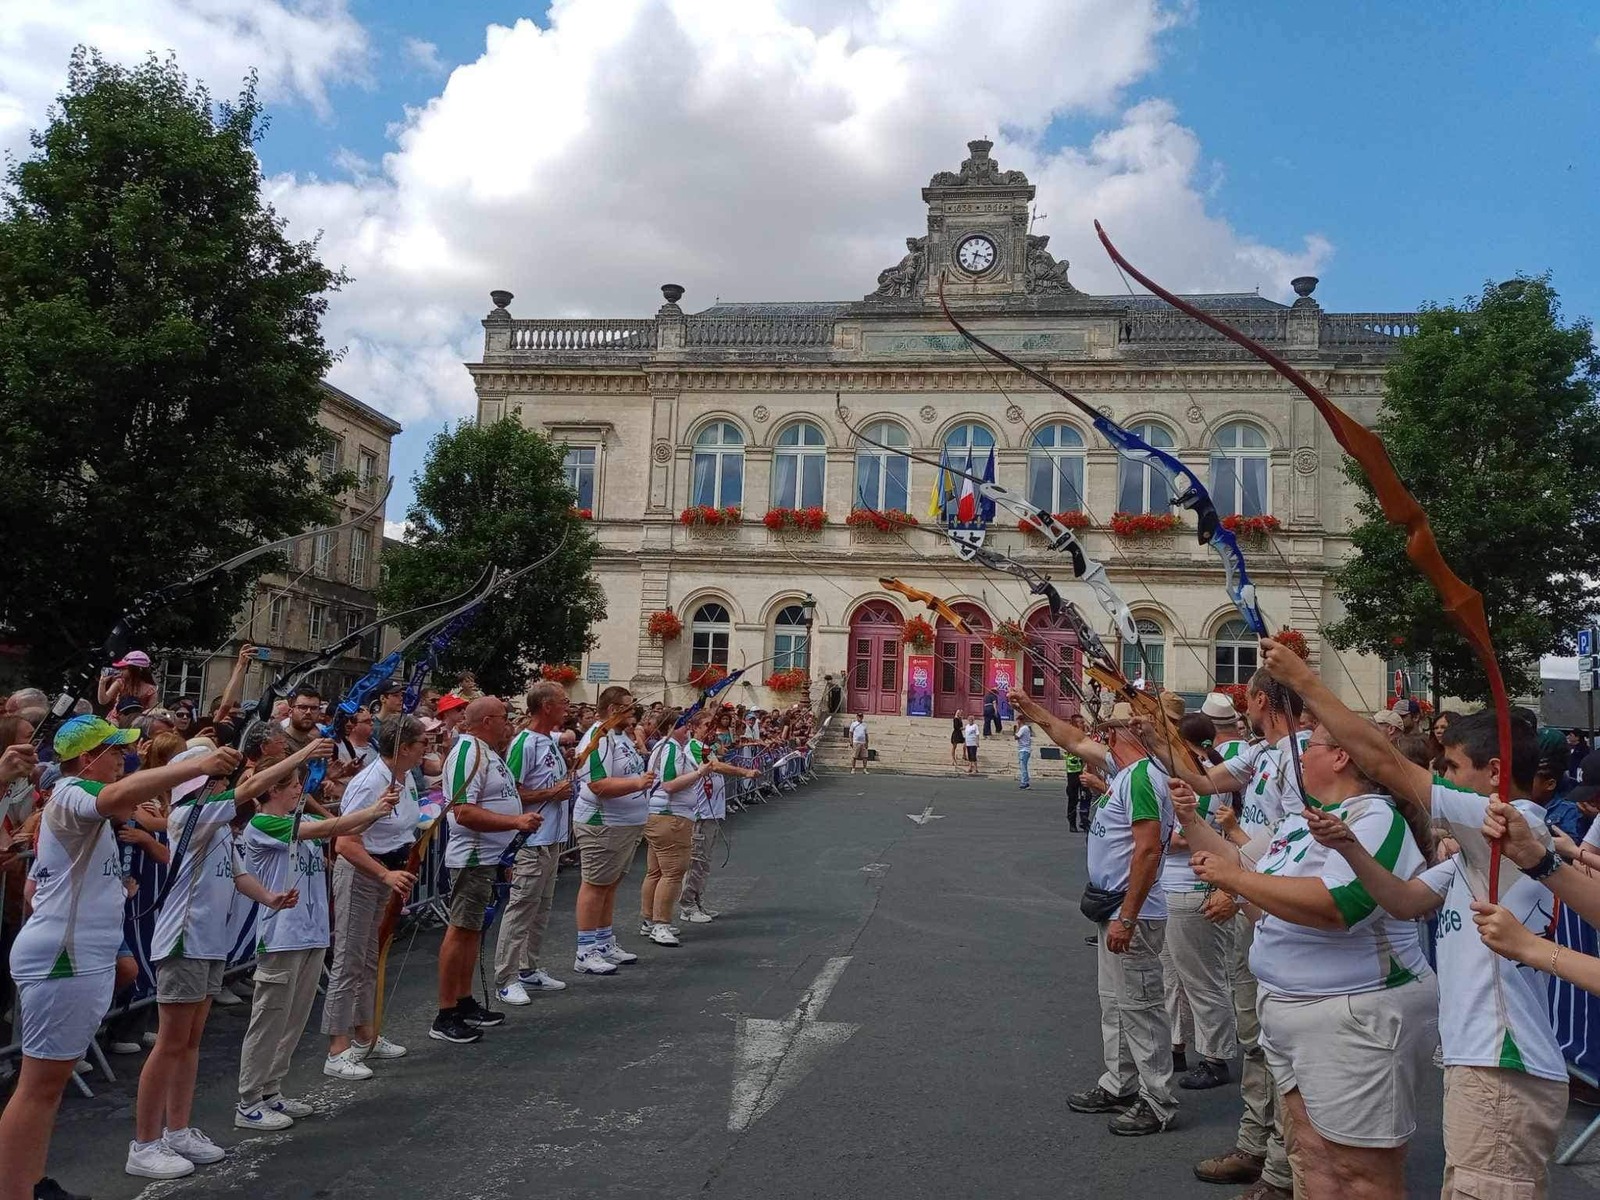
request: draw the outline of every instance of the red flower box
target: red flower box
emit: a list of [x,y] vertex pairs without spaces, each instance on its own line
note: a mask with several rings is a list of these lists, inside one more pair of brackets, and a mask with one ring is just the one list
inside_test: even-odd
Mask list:
[[555,682],[563,686],[569,686],[577,682],[579,674],[576,668],[569,664],[563,663],[541,665],[540,674],[544,680]]
[[726,677],[728,673],[726,668],[716,664],[705,664],[690,671],[687,677],[687,682],[700,690],[704,690]]
[[912,616],[902,623],[902,639],[909,646],[920,649],[927,648],[933,644],[935,633],[933,626],[921,616]]
[[648,632],[652,638],[665,642],[674,640],[681,635],[683,624],[677,614],[670,610],[658,610],[649,615]]
[[763,519],[763,523],[767,529],[776,532],[791,529],[808,532],[819,532],[825,525],[828,519],[826,511],[817,505],[801,509],[779,507],[768,510]]
[[1265,538],[1281,529],[1281,522],[1275,516],[1269,515],[1243,516],[1238,513],[1222,518],[1221,526],[1238,536],[1247,536],[1257,538]]
[[809,683],[808,673],[798,668],[773,672],[765,681],[765,686],[774,692],[783,693],[797,693],[806,691]]
[[1309,659],[1309,646],[1303,633],[1288,627],[1283,627],[1273,635],[1274,640],[1287,647],[1303,659]]
[[702,505],[685,508],[678,517],[680,523],[688,527],[713,527],[738,524],[742,519],[741,508],[736,506],[717,507]]
[[1012,654],[1020,652],[1026,645],[1026,633],[1017,621],[1007,620],[999,623],[992,634],[984,640],[991,649],[1001,653]]
[[[1077,510],[1053,514],[1056,520],[1070,529],[1079,530],[1091,527],[1092,521],[1088,514]],[[1030,519],[1024,518],[1018,521],[1018,528],[1021,532],[1037,536],[1044,536],[1043,530]]]
[[846,519],[847,526],[854,528],[870,528],[882,533],[889,533],[906,526],[917,526],[921,524],[915,516],[898,509],[884,510],[876,510],[858,507],[851,510]]
[[1161,535],[1176,529],[1181,522],[1176,513],[1140,513],[1116,512],[1111,519],[1110,528],[1114,534],[1124,537],[1144,537]]
[[1248,686],[1244,684],[1220,685],[1216,690],[1231,701],[1236,712],[1243,714],[1246,710]]
[[593,514],[592,509],[572,507],[568,510],[574,518],[587,521],[593,519]]

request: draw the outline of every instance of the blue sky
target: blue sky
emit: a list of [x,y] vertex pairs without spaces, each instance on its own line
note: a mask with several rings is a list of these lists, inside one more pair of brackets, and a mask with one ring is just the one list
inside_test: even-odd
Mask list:
[[[1333,310],[1401,310],[1471,294],[1486,280],[1551,271],[1569,317],[1600,310],[1600,240],[1594,236],[1600,168],[1594,145],[1595,114],[1600,113],[1600,6],[1576,3],[1526,5],[1353,3],[1284,6],[1200,3],[1155,39],[1158,62],[1097,111],[1078,110],[1054,120],[1037,144],[1041,151],[1084,145],[1115,121],[1115,110],[1152,97],[1169,100],[1202,149],[1197,184],[1206,210],[1249,237],[1277,247],[1317,233],[1333,244],[1317,297]],[[373,65],[366,83],[331,81],[327,113],[293,102],[276,105],[261,155],[269,172],[342,179],[341,151],[376,163],[395,146],[390,126],[442,90],[448,71],[483,55],[485,26],[527,16],[544,23],[544,12],[505,3],[358,3],[350,8],[371,37]],[[446,422],[425,412],[410,416],[393,463],[402,497],[430,436]],[[439,69],[429,69],[406,46],[414,39],[436,46]],[[1274,284],[1240,271],[1230,278],[1235,287]]]

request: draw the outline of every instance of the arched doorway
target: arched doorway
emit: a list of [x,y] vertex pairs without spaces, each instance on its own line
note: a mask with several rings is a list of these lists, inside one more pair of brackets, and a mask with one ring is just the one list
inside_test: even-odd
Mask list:
[[935,671],[934,716],[951,718],[958,712],[981,715],[989,653],[985,638],[992,632],[992,621],[979,606],[969,603],[957,603],[952,606],[973,631],[971,635],[961,635],[942,617],[937,623],[935,637]]
[[872,714],[898,714],[902,710],[901,699],[902,617],[893,604],[883,600],[871,600],[860,605],[851,616],[848,673],[848,704],[850,711]]
[[[1064,618],[1052,618],[1048,608],[1040,608],[1029,617],[1025,625],[1030,652],[1023,654],[1019,669],[1022,685],[1029,697],[1056,715],[1064,718],[1077,714],[1081,707],[1076,695],[1061,677],[1064,672],[1081,686],[1082,680],[1081,658],[1075,635]],[[1059,664],[1059,671],[1046,664]]]

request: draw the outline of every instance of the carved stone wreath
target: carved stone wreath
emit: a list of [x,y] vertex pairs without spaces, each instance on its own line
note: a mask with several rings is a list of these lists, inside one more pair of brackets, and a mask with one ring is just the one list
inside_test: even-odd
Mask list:
[[853,414],[852,410],[849,406],[839,405],[837,410],[843,418],[848,421],[852,419]]
[[1309,447],[1303,447],[1296,450],[1293,457],[1294,470],[1302,474],[1308,475],[1315,472],[1319,464],[1319,459],[1315,450]]
[[757,405],[753,411],[753,417],[757,422],[764,423],[768,421],[770,417],[770,410],[764,405]]
[[1013,404],[1006,408],[1005,416],[1008,422],[1015,424],[1021,423],[1024,418],[1024,414],[1020,406]]
[[1192,424],[1200,424],[1203,420],[1203,411],[1196,405],[1190,405],[1186,410],[1185,415],[1186,419]]
[[1113,411],[1109,405],[1100,405],[1098,411],[1104,416],[1114,420]]
[[919,416],[923,423],[930,424],[936,420],[937,415],[937,411],[933,405],[929,404],[921,407],[919,411]]
[[672,448],[669,442],[661,440],[655,443],[652,454],[655,461],[659,463],[666,463],[672,458]]

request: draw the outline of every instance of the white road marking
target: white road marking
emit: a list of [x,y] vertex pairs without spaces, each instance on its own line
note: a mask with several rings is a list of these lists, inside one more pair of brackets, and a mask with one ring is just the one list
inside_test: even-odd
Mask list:
[[868,863],[858,870],[872,877],[880,877],[890,869],[890,864],[884,863]]
[[910,813],[906,814],[909,819],[920,826],[925,824],[932,820],[944,819],[944,815],[937,815],[933,814],[933,804],[928,804],[921,814],[914,814]]
[[829,1051],[844,1044],[860,1026],[854,1023],[819,1021],[818,1015],[852,957],[846,956],[829,959],[790,1015],[782,1020],[741,1018],[736,1031],[735,1066],[728,1129],[741,1133],[778,1103],[782,1096],[815,1067]]

